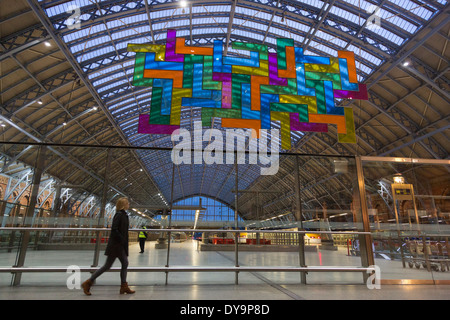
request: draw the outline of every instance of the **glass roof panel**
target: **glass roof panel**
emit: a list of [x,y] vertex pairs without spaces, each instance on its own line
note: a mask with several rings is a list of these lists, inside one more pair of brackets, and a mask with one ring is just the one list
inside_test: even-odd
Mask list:
[[412,13],[417,16],[424,19],[428,19],[432,16],[432,12],[428,10],[423,7],[427,3],[419,4],[417,4],[419,3],[408,0],[391,0],[388,2],[390,2],[405,10],[410,13]]
[[300,30],[306,33],[307,33],[310,31],[310,27],[308,25],[295,21],[294,21],[290,19],[286,19],[286,24],[292,28],[296,30]]
[[363,19],[357,15],[354,14],[347,11],[336,6],[334,6],[330,9],[330,13],[334,14],[339,17],[343,18],[358,25],[363,25],[364,21],[364,19]]
[[[127,43],[152,43],[150,31],[151,22],[155,40],[162,43],[168,28],[176,28],[178,37],[190,38],[190,8],[179,8],[159,10],[159,2],[163,8],[173,5],[171,1],[151,1],[150,23],[141,1],[116,2],[95,0],[84,0],[70,1],[54,6],[55,1],[40,1],[51,20],[78,61],[122,130],[132,144],[138,145],[173,146],[168,135],[142,135],[137,133],[137,114],[149,111],[151,89],[130,86],[134,70],[133,54],[126,51]],[[437,3],[412,0],[393,0],[383,1],[384,7],[378,12],[387,25],[368,30],[361,30],[373,1],[357,0],[337,0],[321,29],[316,31],[306,54],[337,56],[336,48],[345,48],[356,53],[357,79],[362,82],[378,65],[385,61],[384,56],[370,50],[373,45],[388,53],[392,53],[437,12],[434,8],[447,2],[441,0]],[[315,26],[320,19],[317,15],[325,11],[324,2],[315,0],[287,1],[260,0],[237,3],[230,37],[232,41],[239,40],[243,37],[275,46],[277,37],[293,38],[297,45],[303,43],[305,34],[313,34],[309,22]],[[210,46],[210,37],[221,40],[226,38],[231,6],[222,4],[210,5],[198,2],[192,5],[192,34],[196,45],[206,43]],[[170,194],[170,153],[151,153],[140,150],[139,154],[165,195]],[[71,4],[93,8],[91,12],[83,7],[82,30],[69,30],[61,24],[61,19],[67,19],[67,9]],[[205,185],[216,177],[228,178],[233,167],[221,166],[213,166],[206,168],[193,168],[204,172]],[[181,124],[187,128],[192,127],[193,121],[201,120],[199,108],[183,108],[181,112]],[[229,203],[235,199],[229,190],[235,186],[231,178],[215,188],[216,197],[225,197]],[[239,182],[239,188],[246,189],[260,174],[249,167],[248,172]],[[183,195],[198,191],[200,187],[192,182],[175,187]],[[349,45],[349,41],[358,33],[367,44],[361,48],[354,42]],[[295,132],[290,136],[293,141],[300,140],[305,133]],[[229,54],[242,54],[243,52],[230,49]],[[107,10],[97,11],[96,2]],[[280,123],[272,122],[273,128],[280,128]],[[280,9],[289,14],[282,18]],[[134,8],[139,5],[139,11],[123,9]],[[215,127],[219,127],[220,121],[214,121]],[[274,11],[274,5],[278,3],[278,9]],[[249,145],[256,144],[254,139]],[[124,64],[122,57],[127,59]]]
[[269,20],[272,18],[272,14],[267,13],[267,12],[255,10],[239,6],[238,4],[235,9],[235,16],[240,16],[242,17],[243,15],[248,16],[255,17],[259,19],[268,20]]

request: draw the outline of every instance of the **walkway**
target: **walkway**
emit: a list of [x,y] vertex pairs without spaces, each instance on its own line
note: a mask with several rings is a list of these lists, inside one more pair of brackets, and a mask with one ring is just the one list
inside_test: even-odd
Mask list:
[[[279,272],[240,272],[239,277],[239,284],[235,286],[235,274],[231,272],[173,272],[168,274],[168,285],[165,285],[166,275],[161,272],[156,273],[132,272],[128,273],[128,282],[137,291],[135,295],[118,295],[119,276],[117,271],[103,274],[92,289],[93,295],[89,297],[84,295],[80,289],[69,290],[66,284],[70,274],[62,273],[23,273],[21,285],[17,287],[10,287],[11,275],[7,273],[0,273],[0,300],[35,299],[68,300],[112,300],[116,299],[127,300],[302,300],[332,300],[336,299],[353,300],[375,300],[413,299],[450,300],[450,285],[382,285],[380,289],[369,290],[362,280],[362,275],[353,273],[310,273],[307,277],[308,285],[300,285],[299,273]],[[172,243],[169,265],[174,266],[234,266],[234,252],[205,252],[197,250],[197,241],[189,241],[182,243]],[[71,265],[88,266],[92,263],[92,251],[35,251],[31,250],[27,253],[26,266],[67,266]],[[239,261],[241,265],[276,266],[298,266],[298,254],[293,252],[240,252]],[[345,250],[338,251],[319,251],[318,253],[306,252],[307,265],[331,265],[356,266],[360,265],[359,257],[347,256]],[[130,246],[129,266],[163,266],[167,263],[166,250],[156,250],[153,243],[147,243],[147,251],[140,255],[137,243]],[[1,266],[10,266],[14,264],[15,253],[2,252],[0,256]],[[400,267],[395,271],[390,261],[391,271],[396,272],[413,272],[424,277],[429,277],[429,273],[425,270],[404,269]],[[81,273],[81,282],[88,277],[88,273]],[[385,260],[377,259],[377,263],[384,264]],[[100,261],[102,264],[105,258],[102,254]],[[449,277],[448,272],[440,277]],[[121,265],[116,260],[115,267]]]

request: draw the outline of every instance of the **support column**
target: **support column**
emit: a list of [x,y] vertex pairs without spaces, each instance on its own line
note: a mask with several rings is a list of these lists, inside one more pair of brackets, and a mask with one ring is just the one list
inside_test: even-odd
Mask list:
[[[29,206],[28,207],[24,219],[24,225],[28,219],[33,217],[37,201],[37,196],[39,192],[39,188],[42,174],[44,169],[45,156],[47,148],[46,146],[39,146],[33,175]],[[19,250],[19,254],[16,259],[15,267],[23,267],[30,238],[30,231],[23,231]],[[12,284],[14,287],[20,284],[22,273],[13,273]]]
[[[237,158],[237,154],[236,152],[235,161],[235,191],[236,189],[235,196],[235,232],[237,230],[238,208],[238,167]],[[235,234],[235,267],[239,267],[239,263],[238,256],[239,258],[238,249],[238,233],[236,232]],[[238,271],[236,271],[235,276],[235,283],[237,286],[238,282]]]
[[[104,219],[107,200],[107,194],[109,186],[109,178],[110,170],[112,155],[112,149],[107,149],[107,156],[105,168],[104,182],[102,196],[100,211],[97,226],[98,229],[105,225],[101,224],[102,219]],[[94,257],[92,267],[97,267],[98,265],[100,252],[101,238],[101,233],[99,230],[96,234],[96,241],[95,246]]]
[[[296,206],[295,217],[299,224],[299,230],[304,231],[302,220],[301,197],[300,185],[299,168],[298,156],[296,154],[294,161],[294,172],[295,186],[295,190],[296,198],[295,196]],[[304,238],[304,234],[298,234],[299,244],[299,263],[301,267],[306,267],[305,254]],[[300,276],[301,284],[306,284],[306,273],[301,271]]]
[[[360,206],[360,217],[362,224],[363,228],[362,232],[370,232],[370,224],[366,199],[365,185],[364,180],[363,169],[361,157],[355,157],[356,169],[357,173],[359,197],[356,197],[359,202]],[[371,265],[375,265],[373,249],[372,248],[372,235],[359,235],[360,243],[361,261],[363,267],[367,267]],[[364,282],[366,282],[369,275],[365,273],[363,273]]]
[[[175,170],[175,165],[176,164],[172,163],[172,179],[171,186],[170,205],[169,224],[168,229],[171,229],[172,212],[173,208],[173,204],[174,194],[173,196],[174,190]],[[167,237],[168,244],[167,245],[167,261],[166,266],[168,269],[169,265],[170,250],[171,236],[171,231],[169,231]],[[166,271],[166,276],[165,283],[167,286],[168,282],[168,271]]]

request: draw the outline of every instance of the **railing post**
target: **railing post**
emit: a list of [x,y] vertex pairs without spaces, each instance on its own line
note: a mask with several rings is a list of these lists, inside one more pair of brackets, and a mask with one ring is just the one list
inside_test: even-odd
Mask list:
[[[175,163],[173,163],[172,166],[172,178],[171,187],[170,206],[169,223],[168,227],[169,231],[167,234],[168,247],[167,248],[167,253],[166,268],[170,267],[169,266],[170,249],[171,237],[171,230],[170,232],[171,226],[172,217],[173,201],[174,197],[173,195],[174,189],[175,169]],[[168,282],[168,271],[166,271],[165,283],[167,286]]]
[[[47,147],[45,146],[39,146],[34,171],[29,205],[26,212],[25,216],[23,220],[24,226],[28,217],[33,217],[37,201],[37,196],[39,192],[39,188],[41,177],[44,167],[45,155]],[[15,267],[23,267],[30,238],[30,231],[24,231],[22,234],[19,254],[16,260]],[[22,273],[18,272],[13,274],[12,283],[13,286],[16,286],[20,284]]]
[[[97,226],[99,228],[104,227],[100,223],[105,216],[105,210],[107,199],[107,194],[109,186],[109,178],[111,162],[112,154],[112,149],[107,149],[107,156],[105,170],[104,183],[103,188],[102,199],[99,216]],[[94,257],[92,267],[96,267],[98,266],[100,250],[101,240],[101,231],[96,231],[96,241],[95,246]]]
[[[303,230],[302,218],[301,201],[299,170],[298,156],[296,154],[294,162],[294,172],[296,200],[296,211],[295,215],[296,219],[299,223],[299,226],[302,232]],[[306,267],[305,255],[304,236],[303,232],[298,234],[299,248],[299,262],[301,267]],[[301,284],[306,284],[306,273],[301,271],[300,276]]]

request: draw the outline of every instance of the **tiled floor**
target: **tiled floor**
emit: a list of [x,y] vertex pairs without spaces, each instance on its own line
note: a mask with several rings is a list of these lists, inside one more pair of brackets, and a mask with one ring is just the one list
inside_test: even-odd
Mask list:
[[[307,285],[301,285],[299,273],[288,272],[239,272],[239,284],[235,285],[235,272],[169,272],[167,286],[165,273],[133,272],[128,273],[128,282],[137,292],[133,295],[119,295],[119,275],[116,271],[102,274],[92,290],[93,296],[85,296],[80,289],[69,289],[66,284],[71,274],[61,273],[24,273],[20,286],[10,287],[11,274],[0,272],[0,300],[28,299],[59,300],[83,300],[87,299],[114,300],[236,300],[346,300],[399,299],[404,300],[413,299],[450,300],[450,285],[381,285],[381,289],[368,289],[363,282],[361,273],[311,273],[307,275]],[[183,243],[172,243],[169,265],[174,266],[234,266],[234,252],[206,252],[197,250],[197,242],[189,241]],[[25,266],[67,266],[71,265],[88,266],[92,263],[93,251],[40,251],[28,250]],[[298,266],[298,254],[293,252],[239,252],[239,262],[240,266]],[[400,277],[411,279],[450,279],[450,272],[436,273],[402,267],[400,262],[377,259],[376,263],[380,266],[382,279],[396,279]],[[320,251],[318,253],[306,252],[307,265],[321,265],[360,266],[360,258],[347,255],[345,248],[338,251]],[[153,243],[147,243],[146,253],[140,254],[137,244],[130,245],[129,266],[164,266],[167,262],[167,251],[163,249],[156,250]],[[0,266],[10,266],[14,264],[15,253],[4,253],[0,254]],[[82,272],[80,281],[84,281],[90,275]],[[104,262],[105,257],[101,254],[100,263]],[[121,266],[118,260],[113,267]]]

